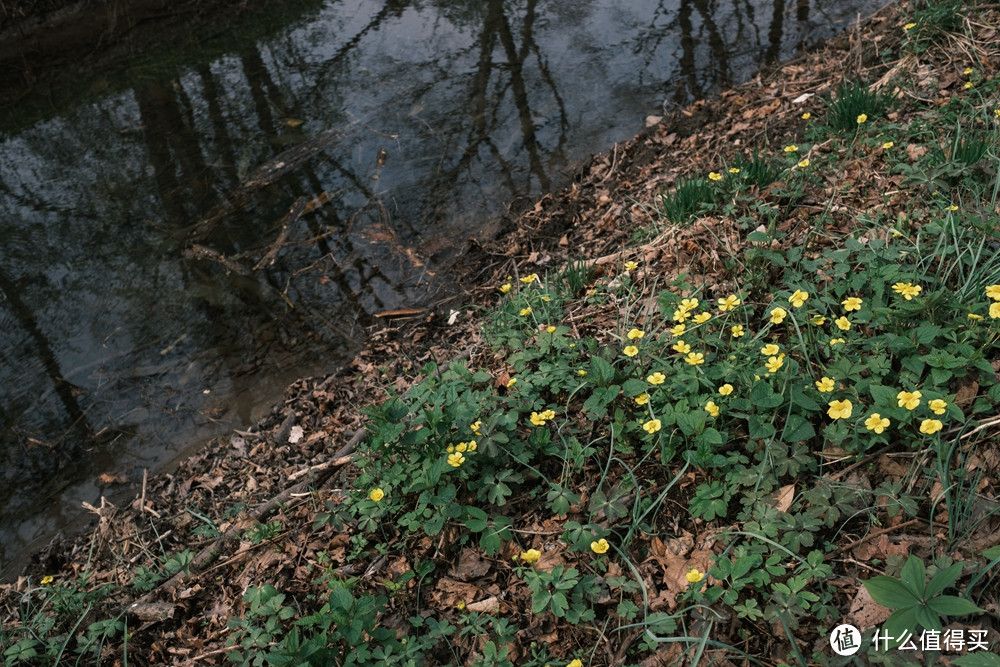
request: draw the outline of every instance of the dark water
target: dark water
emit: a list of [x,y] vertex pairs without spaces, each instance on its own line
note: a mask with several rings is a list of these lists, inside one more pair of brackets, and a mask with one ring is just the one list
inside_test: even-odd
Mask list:
[[[0,570],[81,516],[80,501],[95,503],[115,487],[101,486],[102,473],[135,483],[145,468],[160,469],[202,440],[253,419],[295,378],[326,371],[351,356],[374,312],[429,303],[448,288],[435,269],[511,202],[566,183],[572,164],[642,130],[644,118],[747,78],[761,63],[780,60],[883,4],[878,0],[835,1],[533,0],[335,2],[300,4],[245,32],[218,30],[169,51],[111,60],[95,71],[79,67],[71,83],[54,79],[0,115]],[[266,186],[244,187],[278,157],[288,171]],[[291,222],[281,245],[282,218],[300,197],[312,208]]]

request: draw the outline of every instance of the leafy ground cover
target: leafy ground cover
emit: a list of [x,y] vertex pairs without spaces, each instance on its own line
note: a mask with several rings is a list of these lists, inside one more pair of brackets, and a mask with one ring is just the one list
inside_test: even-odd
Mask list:
[[[270,422],[229,439],[151,487],[131,508],[97,507],[100,523],[90,540],[50,552],[32,575],[2,590],[4,664],[359,664],[594,665],[727,664],[996,664],[999,543],[997,506],[1000,303],[1000,89],[995,74],[997,7],[945,1],[890,7],[847,37],[715,100],[699,103],[585,166],[575,187],[540,200],[509,232],[471,253],[469,282],[480,283],[453,324],[383,333],[353,367],[321,381],[298,383]],[[862,630],[860,654],[842,659],[831,650],[831,632],[844,622]]]

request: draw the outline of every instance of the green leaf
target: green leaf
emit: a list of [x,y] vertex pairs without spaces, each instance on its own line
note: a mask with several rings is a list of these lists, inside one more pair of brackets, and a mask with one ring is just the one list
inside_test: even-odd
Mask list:
[[467,517],[464,522],[466,528],[473,532],[482,532],[488,525],[488,520],[486,512],[474,506],[464,506]]
[[893,609],[906,608],[920,603],[920,599],[914,596],[912,592],[898,580],[887,576],[881,575],[862,582],[870,595],[880,605]]
[[956,658],[950,659],[950,664],[956,667],[1000,667],[1000,655],[983,651],[978,651]]
[[669,635],[674,633],[677,628],[676,620],[671,616],[663,612],[655,612],[648,615],[645,620],[647,629],[655,634],[662,635]]
[[989,548],[984,551],[979,555],[988,560],[993,560],[1000,559],[1000,544]]
[[814,428],[811,423],[799,415],[795,414],[791,414],[788,418],[782,436],[782,441],[790,443],[800,442],[815,437],[816,433]]
[[591,374],[594,380],[598,385],[605,386],[609,384],[615,377],[615,371],[611,364],[597,354],[591,355]]
[[915,597],[919,600],[925,600],[926,570],[923,561],[915,556],[910,555],[900,571],[900,580],[905,587],[912,592]]
[[952,586],[961,574],[964,563],[958,562],[947,568],[938,572],[930,581],[927,585],[924,591],[924,596],[926,600],[934,597],[941,593],[947,587]]
[[793,385],[791,392],[791,400],[793,404],[807,411],[813,412],[817,412],[821,411],[821,406],[817,403],[813,399],[806,395],[802,388]]
[[967,599],[955,596],[943,595],[934,598],[928,601],[927,606],[936,613],[948,616],[958,616],[976,613],[980,613],[984,611]]
[[915,330],[914,334],[917,344],[928,345],[932,343],[942,329],[942,327],[938,325],[927,324],[919,327]]
[[920,626],[928,630],[934,630],[938,631],[942,630],[942,625],[939,616],[932,611],[929,607],[923,605],[913,608],[915,611],[915,620]]
[[[892,638],[898,638],[903,636],[905,632],[913,633],[918,625],[916,613],[916,606],[898,610],[893,613],[886,621],[883,626],[883,630]],[[891,646],[895,646],[899,642],[890,642]]]
[[649,387],[648,383],[644,380],[632,378],[625,381],[622,386],[622,394],[626,397],[630,398],[644,393]]

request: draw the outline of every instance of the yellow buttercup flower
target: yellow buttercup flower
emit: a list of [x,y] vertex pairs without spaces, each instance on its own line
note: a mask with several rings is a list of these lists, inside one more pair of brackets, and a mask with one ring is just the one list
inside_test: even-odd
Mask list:
[[861,298],[855,297],[849,297],[841,302],[843,306],[845,311],[849,312],[854,311],[860,311],[863,301]]
[[522,309],[519,311],[520,316],[525,316],[531,314],[532,310],[530,307],[526,307]]
[[670,329],[670,333],[674,336],[682,336],[686,331],[686,324],[679,324]]
[[850,418],[852,414],[853,406],[850,400],[845,399],[829,402],[828,416],[833,419],[846,419]]
[[685,362],[690,365],[699,365],[704,363],[705,359],[703,353],[690,352],[684,359]]
[[676,342],[672,347],[673,350],[681,354],[686,354],[690,352],[691,348],[685,341],[681,339]]
[[967,318],[971,320],[977,321],[981,321],[985,319],[983,316],[975,313],[969,313],[967,314]]
[[565,666],[568,667],[583,667],[583,665],[582,661],[578,659],[574,659]]
[[963,74],[968,76],[972,74],[974,70],[973,69],[972,67],[968,67],[964,69]]
[[635,397],[634,400],[639,406],[648,404],[649,397],[647,393],[642,393]]
[[732,167],[727,170],[731,174],[736,174],[740,173],[741,169],[736,167]]
[[963,88],[966,89],[970,89],[974,87],[974,83],[972,81],[968,81],[963,84]]
[[590,546],[592,551],[597,554],[602,554],[606,553],[609,549],[610,545],[604,537],[599,540],[592,542]]
[[710,172],[708,176],[710,180],[715,181],[720,181],[724,178],[723,177],[722,175],[716,172]]
[[798,162],[797,165],[798,167],[803,169],[807,167],[811,164],[809,159],[808,158],[804,158]]
[[623,264],[626,271],[632,271],[638,268],[639,264],[635,261],[628,261]]
[[638,340],[644,338],[644,331],[634,328],[627,333],[627,338],[630,340]]
[[466,460],[464,456],[460,453],[456,452],[448,455],[447,459],[447,463],[452,466],[457,468],[463,464]]
[[799,308],[803,306],[806,301],[809,297],[809,294],[807,292],[800,290],[795,290],[790,297],[789,300],[792,306]]
[[41,585],[46,585],[50,584],[54,581],[54,577],[51,575],[46,575],[40,581]]
[[814,383],[818,391],[822,393],[827,393],[833,391],[835,387],[835,383],[834,379],[824,376],[819,380]]
[[499,290],[503,293],[507,293],[511,291],[512,287],[511,283],[504,283],[504,284],[500,286]]
[[370,491],[369,495],[369,499],[377,503],[383,499],[385,495],[384,491],[380,488],[375,488]]
[[624,348],[623,353],[624,354],[629,357],[635,357],[639,351],[637,347],[633,345],[629,345]]
[[919,429],[921,433],[928,434],[928,435],[933,434],[939,431],[943,428],[943,424],[940,420],[934,419],[926,419],[922,421]]
[[797,146],[795,145],[788,145],[783,148],[784,152],[789,153],[794,153],[798,151],[799,150]]
[[711,314],[707,312],[701,312],[692,319],[697,324],[701,324],[711,319]]
[[994,301],[1000,301],[1000,284],[994,284],[985,287],[985,293],[987,297]]
[[678,309],[673,312],[672,318],[675,322],[679,322],[681,323],[691,317],[690,312],[686,310]]
[[959,210],[959,206],[953,204],[946,207],[947,212],[948,211],[952,211],[953,212]]
[[550,410],[546,410],[540,413],[536,412],[532,412],[529,419],[532,424],[536,426],[543,426],[548,421],[554,419],[555,415],[554,411]]
[[477,442],[474,440],[470,440],[467,445],[467,449],[469,452],[473,452],[477,450]]
[[650,375],[646,378],[648,383],[655,385],[659,385],[664,383],[666,379],[665,375],[658,371],[656,371]]
[[744,325],[734,325],[731,330],[731,334],[733,338],[738,338],[745,335]]
[[879,413],[873,413],[864,423],[866,428],[878,434],[883,433],[890,425],[890,420],[886,418],[882,418]]
[[934,414],[940,415],[945,414],[948,405],[947,402],[941,399],[934,399],[929,402],[928,406]]
[[810,323],[814,325],[821,325],[826,322],[826,318],[824,316],[816,314],[811,320]]
[[920,391],[909,392],[901,391],[897,395],[898,407],[904,407],[908,410],[913,410],[919,406],[922,395]]
[[550,334],[555,332],[557,328],[557,327],[553,325],[550,325],[546,327],[546,332]]
[[804,120],[808,120],[811,118],[811,114],[810,112],[806,112],[802,114],[801,117]]
[[764,356],[774,356],[780,353],[780,347],[775,344],[772,343],[764,345],[760,350],[760,353]]
[[718,388],[718,393],[723,396],[727,396],[733,393],[734,389],[733,385],[727,383]]
[[455,445],[454,449],[456,452],[463,453],[467,451],[467,446],[468,446],[466,442],[461,442],[456,445]]
[[1000,319],[1000,302],[995,302],[990,305],[989,311],[989,315],[991,319]]
[[922,291],[922,287],[918,285],[915,286],[910,283],[897,282],[891,287],[894,291],[902,296],[907,300],[912,300],[913,297],[918,295]]
[[512,377],[507,381],[506,386],[507,388],[511,388],[517,383],[517,379],[516,377]]
[[660,419],[651,419],[642,425],[643,430],[650,434],[653,434],[661,430],[662,425]]
[[770,311],[770,321],[774,324],[780,324],[784,320],[787,315],[787,311],[785,309],[778,307],[775,308]]
[[715,402],[710,400],[706,404],[704,409],[713,417],[717,417],[720,413],[720,408]]
[[894,142],[892,141],[887,141],[882,144],[882,147],[885,151],[894,147]]
[[525,284],[529,284],[539,279],[536,273],[529,274],[531,275],[520,278],[520,282]]
[[717,302],[720,311],[725,312],[733,310],[734,308],[742,303],[740,299],[735,295],[730,295],[726,297],[718,299]]
[[697,583],[703,580],[705,575],[697,569],[695,568],[687,572],[685,576],[686,580],[690,583]]
[[851,329],[851,321],[846,317],[842,316],[837,318],[834,322],[839,329],[845,331]]
[[768,360],[765,365],[769,372],[773,373],[778,371],[782,367],[784,355],[777,357],[772,356]]
[[520,554],[520,560],[526,563],[530,564],[538,561],[541,555],[540,551],[532,548]]
[[469,428],[475,435],[480,436],[483,434],[479,431],[482,425],[482,420],[478,420],[472,424],[470,424]]
[[829,343],[831,347],[832,347],[838,344],[843,344],[846,342],[845,339],[841,338],[832,338]]
[[684,311],[688,312],[698,308],[699,304],[699,300],[696,298],[686,298],[681,301],[679,308]]
[[867,114],[863,113],[858,115],[856,120],[859,125],[864,124],[867,120],[868,119]]
[[912,22],[906,23],[903,27],[905,31],[908,31],[916,27],[918,23]]
[[582,377],[587,375],[587,371],[583,369],[579,369],[578,371],[577,369],[577,375]]

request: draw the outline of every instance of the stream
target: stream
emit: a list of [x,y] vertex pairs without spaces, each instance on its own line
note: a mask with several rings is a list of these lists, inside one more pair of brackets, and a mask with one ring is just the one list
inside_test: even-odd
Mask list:
[[642,131],[645,119],[744,81],[763,64],[781,61],[885,4],[878,0],[548,0],[273,0],[252,13],[185,19],[142,19],[118,42],[4,79],[0,126],[0,571],[9,580],[28,553],[87,519],[81,503],[134,496],[144,470],[159,472],[210,438],[259,419],[294,379],[327,372],[351,358],[378,312],[430,304],[453,289],[439,272],[510,206],[569,183],[574,164]]

